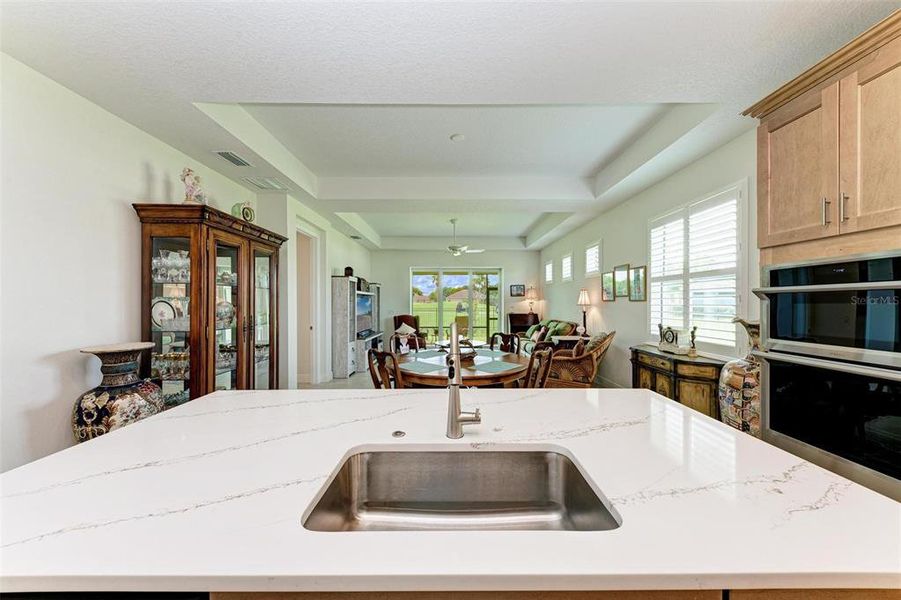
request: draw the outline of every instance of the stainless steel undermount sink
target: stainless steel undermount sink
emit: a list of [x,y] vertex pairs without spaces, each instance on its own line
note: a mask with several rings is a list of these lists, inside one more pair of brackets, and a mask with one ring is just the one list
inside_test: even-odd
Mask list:
[[334,532],[411,530],[544,530],[599,531],[620,527],[621,518],[608,508],[577,467],[567,456],[554,451],[480,451],[371,451],[351,454],[327,484],[302,524],[309,530]]

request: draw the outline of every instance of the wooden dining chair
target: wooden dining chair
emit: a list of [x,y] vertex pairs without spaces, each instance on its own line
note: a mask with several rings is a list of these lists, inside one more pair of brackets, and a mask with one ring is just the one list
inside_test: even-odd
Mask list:
[[525,378],[522,387],[529,388],[544,388],[547,382],[553,353],[550,347],[535,351],[531,354]]
[[367,355],[369,372],[371,376],[374,388],[379,389],[400,389],[404,387],[402,374],[397,357],[393,352],[387,351],[381,351],[374,349],[369,349]]
[[496,343],[499,350],[505,352],[512,353],[518,355],[520,354],[520,340],[519,335],[500,332],[496,332],[490,337],[489,348],[493,351],[495,348]]

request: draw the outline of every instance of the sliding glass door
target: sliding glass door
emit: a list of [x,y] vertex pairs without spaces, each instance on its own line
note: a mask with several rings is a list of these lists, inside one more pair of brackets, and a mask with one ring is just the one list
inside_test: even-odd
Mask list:
[[500,316],[503,312],[501,288],[501,271],[497,269],[412,269],[411,274],[411,314],[419,316],[421,330],[426,333],[431,341],[448,339],[451,324],[457,322],[459,333],[473,340],[487,341],[490,335],[501,330]]

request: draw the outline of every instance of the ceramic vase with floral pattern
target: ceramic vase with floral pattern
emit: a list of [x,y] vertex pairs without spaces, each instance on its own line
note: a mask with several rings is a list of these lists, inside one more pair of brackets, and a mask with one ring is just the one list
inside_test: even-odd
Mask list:
[[737,318],[732,321],[739,323],[745,328],[751,344],[751,350],[745,358],[733,360],[725,364],[721,372],[719,383],[718,396],[721,420],[725,423],[759,438],[760,434],[760,362],[751,352],[759,349],[760,337],[760,323],[751,323]]
[[161,388],[149,380],[142,380],[138,374],[141,352],[153,347],[153,342],[143,342],[86,348],[82,352],[96,355],[101,361],[101,371],[103,378],[99,386],[85,393],[76,401],[73,414],[73,430],[77,442],[85,441],[163,411],[164,405]]

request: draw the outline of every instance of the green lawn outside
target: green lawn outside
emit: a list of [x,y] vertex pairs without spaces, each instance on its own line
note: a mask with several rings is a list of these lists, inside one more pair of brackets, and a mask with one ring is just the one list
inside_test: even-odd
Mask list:
[[[476,302],[473,307],[474,315],[474,321],[469,337],[479,340],[486,340],[489,334],[500,330],[497,321],[497,307],[491,306],[491,329],[489,333],[486,312],[486,304],[482,302]],[[413,307],[413,314],[420,316],[420,329],[428,334],[429,340],[433,342],[437,340],[439,302],[414,302]],[[444,301],[443,306],[443,322],[446,333],[457,315],[463,316],[467,314],[465,310],[458,314],[456,301]]]

